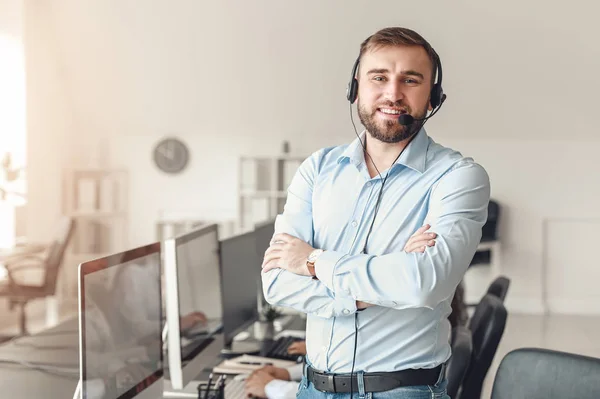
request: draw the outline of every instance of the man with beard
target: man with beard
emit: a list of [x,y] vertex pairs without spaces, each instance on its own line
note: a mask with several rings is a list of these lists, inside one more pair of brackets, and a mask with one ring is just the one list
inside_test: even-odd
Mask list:
[[366,130],[350,144],[319,150],[303,162],[289,187],[284,212],[277,217],[273,239],[264,256],[262,276],[264,296],[269,303],[296,309],[307,314],[307,357],[298,393],[299,398],[345,398],[370,396],[374,399],[435,397],[446,398],[445,363],[451,355],[449,314],[454,293],[475,253],[487,215],[490,187],[487,172],[473,160],[432,140],[422,128],[427,111],[436,112],[445,99],[441,86],[441,63],[437,54],[424,38],[409,28],[385,28],[362,42],[347,96],[351,104],[358,100],[358,113]]

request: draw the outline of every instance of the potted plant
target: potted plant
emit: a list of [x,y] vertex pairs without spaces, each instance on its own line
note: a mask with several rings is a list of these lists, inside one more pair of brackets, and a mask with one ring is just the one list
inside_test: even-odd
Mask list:
[[255,338],[259,340],[264,340],[273,339],[275,334],[275,330],[274,321],[281,316],[281,312],[280,312],[274,307],[269,304],[265,304],[259,316],[259,320],[255,324]]

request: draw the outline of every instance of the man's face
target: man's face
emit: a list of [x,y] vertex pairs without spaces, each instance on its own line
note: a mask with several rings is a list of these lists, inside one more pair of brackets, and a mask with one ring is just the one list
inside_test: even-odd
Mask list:
[[398,121],[399,113],[408,113],[417,118],[423,118],[430,109],[429,97],[431,89],[432,66],[429,58],[424,48],[420,46],[386,46],[365,53],[361,59],[359,72],[358,109],[360,120],[372,137],[386,143],[396,143],[411,137],[419,131],[423,122],[415,122],[408,126],[401,125]]

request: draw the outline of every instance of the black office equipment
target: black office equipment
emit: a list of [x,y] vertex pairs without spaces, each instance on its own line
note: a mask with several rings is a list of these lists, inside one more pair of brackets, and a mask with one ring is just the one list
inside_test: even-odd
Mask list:
[[600,385],[598,378],[600,374],[600,359],[576,354],[537,348],[521,348],[509,352],[503,359],[499,367],[493,384],[492,399],[534,399],[551,398],[596,399],[600,397]]
[[221,290],[223,310],[223,334],[225,342],[224,354],[256,353],[260,352],[260,345],[253,343],[244,344],[236,342],[234,346],[233,338],[249,327],[258,319],[257,298],[262,260],[256,250],[256,238],[255,231],[245,233],[220,241],[221,271]]
[[265,357],[283,360],[286,360],[298,362],[303,362],[304,356],[296,354],[293,355],[288,353],[287,350],[290,345],[295,342],[302,341],[303,339],[298,338],[290,336],[282,336],[277,339],[272,341],[270,344],[266,344],[261,355]]
[[479,399],[481,395],[484,380],[491,365],[506,326],[507,315],[507,311],[500,299],[492,295],[487,294],[477,306],[474,314],[469,323],[469,328],[472,334],[473,352],[470,364],[463,381],[458,398],[461,399]]
[[456,397],[456,395],[464,379],[470,363],[472,355],[472,336],[470,330],[463,324],[453,328],[451,342],[452,354],[447,364],[446,372],[447,384],[447,394],[452,398]]

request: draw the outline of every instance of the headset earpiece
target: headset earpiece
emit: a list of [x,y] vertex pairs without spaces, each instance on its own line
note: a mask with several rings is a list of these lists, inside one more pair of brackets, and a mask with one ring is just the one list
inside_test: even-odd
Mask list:
[[444,96],[442,87],[439,83],[435,83],[433,87],[430,94],[430,102],[432,109],[434,109],[440,106],[442,102],[442,97]]
[[348,85],[347,92],[347,98],[350,103],[354,103],[356,101],[358,88],[358,83],[357,79],[353,77],[351,81]]
[[356,77],[360,57],[356,59],[356,60],[353,66],[352,71],[351,79],[348,84],[346,94],[348,100],[352,105],[356,101],[358,93],[358,81]]

